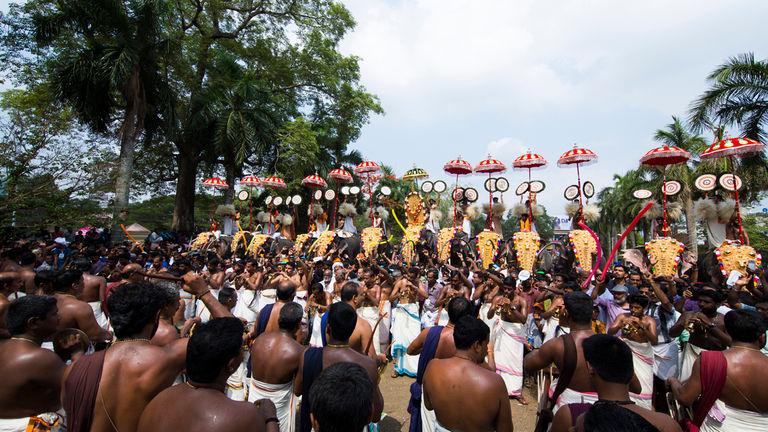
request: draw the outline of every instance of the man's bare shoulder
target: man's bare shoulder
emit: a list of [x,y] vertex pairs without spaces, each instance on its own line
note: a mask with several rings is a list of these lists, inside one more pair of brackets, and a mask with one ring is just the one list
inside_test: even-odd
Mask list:
[[681,429],[677,422],[668,415],[639,407],[635,406],[633,411],[641,416],[658,428],[662,432],[680,431]]

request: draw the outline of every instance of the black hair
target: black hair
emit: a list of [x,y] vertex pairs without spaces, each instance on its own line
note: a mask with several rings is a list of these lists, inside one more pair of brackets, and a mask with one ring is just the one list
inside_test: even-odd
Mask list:
[[647,296],[640,294],[634,294],[629,296],[628,301],[629,304],[638,304],[644,309],[648,306],[649,302],[649,298]]
[[585,431],[600,432],[659,432],[657,428],[640,415],[614,402],[596,402],[587,411],[584,416],[583,427]]
[[694,293],[694,300],[698,300],[702,297],[709,297],[714,303],[718,304],[722,302],[723,297],[719,291],[715,289],[710,287],[706,287],[699,290]]
[[489,327],[481,320],[471,316],[463,316],[458,321],[455,326],[453,334],[454,343],[457,350],[465,350],[470,348],[474,343],[488,340],[490,333]]
[[766,331],[766,323],[763,317],[758,312],[741,309],[733,310],[727,313],[724,318],[725,326],[728,333],[734,341],[749,343],[756,343],[761,335],[764,335]]
[[23,334],[27,330],[28,320],[33,319],[44,320],[47,316],[56,306],[57,302],[54,297],[48,296],[28,295],[17,299],[10,303],[8,307],[5,319],[6,325],[9,331],[13,335]]
[[357,315],[354,309],[346,303],[342,302],[339,302],[332,304],[328,310],[328,333],[335,339],[342,342],[348,341],[356,326],[357,320]]
[[303,316],[303,310],[302,306],[295,302],[291,302],[283,305],[279,313],[278,321],[278,325],[281,330],[292,331],[296,330],[301,323]]
[[511,286],[515,287],[514,286],[516,285],[516,281],[514,277],[510,276],[506,276],[502,281],[502,285]]
[[285,281],[278,284],[276,291],[277,300],[278,299],[285,302],[292,301],[295,295],[296,290],[296,286],[293,282],[289,281]]
[[585,359],[592,367],[600,378],[608,382],[622,384],[629,384],[634,374],[633,357],[631,350],[625,343],[616,337],[605,334],[596,334],[584,340],[582,344]]
[[350,301],[358,294],[359,286],[357,283],[349,281],[345,283],[342,287],[340,295],[342,302],[346,302]]
[[214,318],[206,323],[199,325],[189,340],[186,355],[186,372],[191,381],[201,383],[212,383],[226,366],[228,362],[240,354],[243,344],[244,325],[240,319],[234,317]]
[[36,261],[36,256],[32,253],[28,251],[25,251],[21,256],[19,262],[21,266],[26,266],[34,264]]
[[579,291],[575,291],[564,296],[564,304],[569,318],[572,323],[585,325],[591,323],[593,314],[593,302],[590,296],[583,292]]
[[322,371],[313,384],[310,391],[310,411],[319,425],[319,432],[344,432],[361,430],[370,422],[373,409],[373,398],[374,386],[365,370],[357,364],[349,362],[341,362],[332,365]]
[[65,270],[57,275],[54,280],[53,287],[55,291],[66,291],[70,289],[71,285],[75,283],[81,279],[83,273],[79,270]]
[[457,323],[461,317],[469,315],[473,315],[474,309],[471,303],[463,296],[462,296],[452,298],[448,303],[447,308],[449,318],[449,322],[453,323]]
[[57,275],[56,271],[48,270],[42,270],[35,273],[34,280],[35,286],[40,289],[42,285],[50,284],[49,288],[52,288]]
[[86,258],[78,258],[71,263],[70,268],[78,270],[84,273],[86,273],[90,271],[91,267],[91,262]]
[[616,268],[622,268],[625,272],[626,274],[627,270],[627,267],[624,265],[619,263],[619,264],[614,265],[613,269],[615,272]]
[[218,258],[212,258],[208,260],[207,265],[210,272],[210,268],[218,266],[221,262]]
[[223,304],[232,300],[237,300],[237,294],[236,290],[228,286],[223,286],[219,291],[217,298],[219,302]]
[[158,317],[158,313],[166,304],[166,298],[162,293],[162,289],[155,285],[141,282],[142,283],[126,283],[115,288],[107,298],[107,304],[110,315],[110,321],[114,330],[115,337],[119,339],[137,335],[146,325],[155,322]]

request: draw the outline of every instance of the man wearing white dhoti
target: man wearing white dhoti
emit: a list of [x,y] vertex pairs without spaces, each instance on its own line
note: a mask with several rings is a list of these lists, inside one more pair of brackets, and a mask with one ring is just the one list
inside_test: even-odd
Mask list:
[[488,312],[488,319],[494,314],[498,314],[500,319],[492,335],[492,344],[497,373],[502,377],[507,388],[508,395],[518,399],[521,404],[528,404],[522,393],[523,381],[523,368],[524,346],[526,342],[525,325],[527,318],[527,307],[526,300],[521,296],[515,296],[514,285],[506,283],[506,278],[499,294],[493,300],[491,308]]

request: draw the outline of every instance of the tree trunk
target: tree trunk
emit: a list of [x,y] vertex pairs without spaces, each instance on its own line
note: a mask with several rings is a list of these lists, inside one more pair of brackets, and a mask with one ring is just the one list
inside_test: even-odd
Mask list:
[[114,241],[121,241],[125,236],[119,224],[124,224],[127,220],[127,210],[129,202],[130,184],[134,161],[134,156],[136,140],[136,123],[133,115],[129,115],[124,121],[122,129],[121,144],[118,170],[115,185],[115,195],[113,213],[113,224],[112,235]]
[[189,147],[195,147],[183,144],[179,146],[179,155],[177,156],[178,172],[172,230],[188,235],[193,234],[195,229],[194,204],[195,206],[195,188],[197,168],[198,162],[194,151],[190,151]]
[[689,193],[685,200],[685,212],[686,224],[688,235],[687,248],[689,252],[693,254],[694,257],[698,258],[698,236],[695,216],[694,215],[694,203]]

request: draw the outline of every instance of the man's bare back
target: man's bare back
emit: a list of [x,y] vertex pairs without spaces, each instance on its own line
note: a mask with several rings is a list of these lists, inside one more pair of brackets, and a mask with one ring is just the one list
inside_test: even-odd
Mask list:
[[[542,345],[540,349],[533,351],[527,355],[524,360],[524,368],[526,372],[536,371],[544,368],[554,363],[560,371],[564,369],[564,343],[562,338],[554,338]],[[582,342],[586,339],[595,334],[592,330],[579,330],[570,332],[576,346],[577,358],[577,362],[574,374],[568,386],[570,389],[581,392],[595,392],[583,353]]]
[[305,348],[300,344],[288,333],[281,331],[274,332],[265,332],[254,340],[250,348],[251,352],[252,378],[258,381],[270,384],[282,384],[292,381],[299,367],[300,360]]
[[64,364],[58,356],[49,350],[41,348],[34,343],[24,339],[7,339],[0,342],[0,380],[3,384],[0,388],[0,418],[18,418],[36,415],[46,412],[54,412],[60,408],[61,404],[59,398],[61,378],[64,371]]
[[86,302],[79,300],[71,295],[58,293],[53,296],[56,298],[60,319],[58,327],[58,331],[70,328],[75,328],[85,332],[91,342],[103,341],[108,340],[109,334],[99,326],[94,315],[93,310]]
[[82,294],[80,295],[80,299],[86,302],[94,302],[103,300],[106,290],[106,279],[100,276],[95,276],[87,273],[83,273],[83,277],[84,281]]

